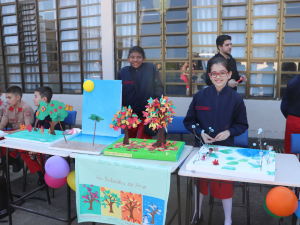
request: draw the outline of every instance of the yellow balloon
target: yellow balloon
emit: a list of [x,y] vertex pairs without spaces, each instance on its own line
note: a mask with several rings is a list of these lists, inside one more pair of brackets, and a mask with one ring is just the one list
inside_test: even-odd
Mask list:
[[75,171],[71,171],[67,177],[67,182],[71,189],[75,191],[76,191],[75,178]]
[[91,80],[86,80],[83,85],[83,87],[86,92],[90,92],[93,91],[94,87],[94,82]]

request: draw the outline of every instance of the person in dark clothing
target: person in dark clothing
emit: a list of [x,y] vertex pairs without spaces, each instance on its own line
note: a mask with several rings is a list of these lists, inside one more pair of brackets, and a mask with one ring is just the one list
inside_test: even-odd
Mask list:
[[[117,80],[122,80],[122,105],[127,107],[130,105],[133,110],[141,120],[142,121],[137,128],[133,128],[129,130],[129,138],[152,139],[152,136],[144,135],[144,120],[142,112],[146,110],[145,106],[149,103],[147,101],[150,97],[154,99],[159,98],[164,94],[163,84],[158,71],[155,65],[151,63],[146,63],[146,58],[144,50],[138,46],[134,46],[129,50],[128,59],[130,66],[123,67],[118,73]],[[135,81],[140,95],[138,97],[135,87]]]
[[[248,128],[248,124],[245,105],[242,97],[236,92],[233,89],[229,88],[227,82],[231,77],[230,64],[222,55],[221,57],[214,57],[211,61],[210,67],[208,67],[208,73],[213,84],[212,86],[201,90],[196,93],[193,98],[186,116],[183,122],[186,129],[192,133],[194,133],[194,129],[197,136],[202,138],[204,143],[212,143],[218,145],[233,146],[234,136],[237,136],[245,132]],[[210,186],[209,186],[207,181],[200,181],[200,201],[199,208],[201,213],[201,206],[204,195],[208,195],[208,188],[210,187],[210,194],[214,197],[222,200],[225,216],[225,225],[231,225],[232,198],[233,194],[233,184],[228,182],[224,183],[214,182],[210,182]],[[199,213],[200,216],[199,221],[203,220],[203,216]],[[210,128],[214,130],[212,133],[209,132]],[[198,142],[195,146],[199,146]]]
[[[40,87],[35,89],[34,96],[33,100],[36,107],[40,107],[39,106],[40,101],[45,101],[48,105],[52,98],[52,89],[49,87]],[[42,172],[43,168],[41,164],[40,165],[41,160],[40,158],[40,154],[36,154],[32,152],[28,154],[32,157],[25,159],[29,161],[32,160],[36,165],[36,170],[39,176],[38,183],[39,187],[45,184],[44,177],[44,173]],[[39,120],[37,124],[37,126],[41,127],[42,125],[45,129],[49,129],[51,120],[51,119],[49,115],[43,120]],[[55,128],[55,130],[61,130],[60,125],[56,123]],[[37,109],[34,114],[34,120],[32,126],[34,127],[36,119],[36,115]],[[63,130],[65,130],[65,125],[63,121],[61,121],[61,124]],[[39,162],[37,160],[38,157],[39,161]]]
[[[216,57],[223,57],[228,60],[230,65],[230,69],[232,73],[231,79],[228,82],[228,86],[234,89],[235,90],[237,90],[238,83],[237,81],[242,78],[243,78],[242,82],[247,82],[247,79],[245,75],[239,76],[239,74],[237,70],[236,61],[231,55],[232,45],[231,40],[231,36],[227,35],[221,35],[217,37],[216,42],[217,47],[219,51],[219,53],[217,54],[211,59],[208,62],[207,68],[210,68],[211,66],[212,59]],[[212,83],[212,82],[208,74],[208,69],[206,72],[206,84],[211,87]]]
[[281,110],[283,114],[287,119],[286,123],[285,138],[285,149],[284,147],[285,153],[291,154],[291,134],[295,133],[298,134],[300,133],[300,75],[298,75],[292,79],[288,82],[287,87],[284,93],[281,104]]

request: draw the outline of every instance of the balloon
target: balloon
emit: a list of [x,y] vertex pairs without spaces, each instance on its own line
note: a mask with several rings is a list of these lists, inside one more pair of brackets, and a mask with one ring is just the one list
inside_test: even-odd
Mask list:
[[71,171],[67,177],[67,182],[71,189],[75,191],[76,191],[75,178],[75,171]]
[[271,212],[268,208],[266,204],[266,196],[263,202],[263,205],[266,212],[271,216],[277,218],[282,218],[279,216],[277,216]]
[[270,190],[266,197],[266,205],[269,210],[274,214],[281,217],[284,217],[292,215],[296,210],[298,207],[298,200],[296,196],[293,191],[288,188],[280,186],[274,188]]
[[49,187],[54,188],[59,188],[63,186],[67,183],[67,181],[66,177],[61,179],[57,179],[50,177],[46,172],[44,177],[45,181]]
[[59,179],[66,178],[70,172],[70,168],[66,160],[59,156],[52,156],[46,161],[45,168],[46,174],[47,172],[49,176],[53,178]]
[[83,87],[86,92],[90,92],[93,91],[94,87],[94,82],[90,80],[86,80],[83,84]]
[[300,205],[298,200],[298,207],[296,211],[295,212],[296,215],[299,219],[300,217]]

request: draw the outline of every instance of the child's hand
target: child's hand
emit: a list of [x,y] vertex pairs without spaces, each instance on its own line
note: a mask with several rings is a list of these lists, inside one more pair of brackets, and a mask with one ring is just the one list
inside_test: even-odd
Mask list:
[[201,133],[201,136],[205,144],[208,143],[214,142],[216,140],[205,133]]
[[226,131],[221,132],[215,137],[215,141],[222,141],[227,139],[230,135],[230,131],[228,130],[224,130]]

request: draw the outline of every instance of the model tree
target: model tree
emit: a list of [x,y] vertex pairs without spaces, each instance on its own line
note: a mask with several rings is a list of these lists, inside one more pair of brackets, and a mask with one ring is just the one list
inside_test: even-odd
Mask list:
[[94,121],[95,121],[94,133],[93,140],[93,145],[94,147],[94,143],[96,128],[96,123],[102,121],[100,120],[105,120],[99,116],[98,116],[94,114],[90,114],[92,115],[88,118],[90,119]]
[[146,119],[145,120],[145,125],[149,124],[149,127],[153,130],[157,129],[158,131],[158,137],[156,143],[153,144],[154,147],[160,147],[166,144],[164,133],[164,129],[165,129],[167,133],[167,127],[172,121],[173,117],[175,113],[174,110],[175,108],[171,100],[170,102],[168,98],[169,97],[163,96],[159,99],[161,100],[149,98],[148,103],[146,107],[146,111],[143,111],[143,115]]
[[[84,203],[89,203],[90,205],[89,209],[87,210],[93,210],[93,202],[95,202],[95,200],[98,204],[99,203],[99,199],[98,192],[96,191],[93,193],[91,188],[85,185],[82,186],[85,187],[86,187],[88,192],[83,195],[82,196],[83,200],[84,198]],[[93,185],[90,186],[93,187]]]
[[124,212],[129,211],[130,215],[129,213],[129,218],[133,220],[134,220],[133,213],[135,209],[136,209],[139,214],[141,210],[141,206],[140,202],[133,197],[132,198],[127,195],[123,198],[122,204],[123,208],[122,212]]
[[159,206],[157,206],[152,203],[151,204],[153,205],[147,205],[149,206],[148,209],[146,209],[148,216],[150,216],[152,219],[150,223],[151,224],[155,224],[154,219],[154,218],[156,214],[160,215],[161,211],[158,207]]
[[49,115],[48,106],[46,102],[42,101],[40,101],[39,104],[38,111],[37,109],[36,116],[36,120],[34,126],[34,131],[39,131],[36,128],[36,126],[39,120],[43,120]]
[[113,193],[109,190],[105,190],[105,188],[103,187],[101,187],[101,190],[104,195],[103,198],[101,195],[100,199],[101,205],[103,205],[105,209],[107,205],[108,206],[110,207],[110,213],[114,213],[113,210],[113,204],[117,204],[116,205],[118,209],[121,204],[121,200],[118,196],[118,195]]
[[124,131],[124,136],[123,143],[124,145],[128,145],[129,143],[129,138],[128,129],[134,128],[138,127],[136,126],[141,123],[141,121],[135,113],[132,113],[133,110],[132,110],[131,106],[128,106],[128,109],[127,107],[123,107],[122,110],[117,112],[112,120],[113,121],[111,125],[110,123],[110,128],[114,128],[112,129],[117,130],[121,127]]
[[63,132],[63,130],[60,122],[65,120],[64,119],[68,116],[68,112],[65,109],[65,104],[61,102],[57,101],[50,101],[50,103],[48,105],[46,102],[40,101],[38,111],[37,109],[36,115],[36,119],[37,117],[34,127],[34,131],[37,131],[36,126],[39,120],[44,120],[49,114],[51,119],[49,131],[50,134],[56,135],[55,132],[55,126],[58,122],[60,125],[60,127]]

